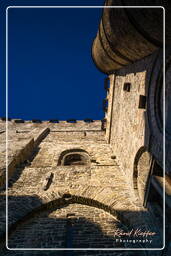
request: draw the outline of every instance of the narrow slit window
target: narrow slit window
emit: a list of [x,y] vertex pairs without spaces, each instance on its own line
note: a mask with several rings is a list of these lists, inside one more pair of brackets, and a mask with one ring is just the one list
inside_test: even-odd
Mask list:
[[137,108],[144,109],[146,108],[146,96],[142,95],[140,95],[139,98],[139,107]]

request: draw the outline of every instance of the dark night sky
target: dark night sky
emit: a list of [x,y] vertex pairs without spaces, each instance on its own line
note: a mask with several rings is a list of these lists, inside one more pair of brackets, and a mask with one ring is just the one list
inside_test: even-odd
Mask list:
[[[91,56],[91,48],[93,40],[97,32],[102,10],[97,8],[65,9],[40,9],[13,8],[9,10],[9,71],[8,75],[9,81],[9,117],[15,118],[32,119],[43,119],[41,120],[55,119],[64,120],[72,118],[80,120],[85,118],[102,119],[104,115],[102,108],[102,101],[106,95],[103,87],[105,75],[98,71],[93,62]],[[0,64],[2,68],[0,72],[1,82],[1,101],[0,116],[5,116],[5,45],[5,7],[11,5],[103,5],[104,0],[92,1],[85,0],[71,1],[45,1],[41,0],[29,1],[25,0],[11,1],[1,1],[1,34],[0,49],[3,57]]]

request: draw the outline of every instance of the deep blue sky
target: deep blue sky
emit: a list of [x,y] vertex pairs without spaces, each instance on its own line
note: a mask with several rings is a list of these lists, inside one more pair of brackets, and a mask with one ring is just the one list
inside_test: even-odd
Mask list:
[[[91,48],[93,40],[96,35],[101,16],[102,9],[95,8],[87,9],[83,8],[79,9],[34,9],[18,9],[9,9],[9,110],[9,117],[15,118],[32,119],[40,119],[44,120],[51,119],[55,119],[64,120],[72,118],[80,120],[85,118],[102,119],[104,115],[102,108],[102,102],[106,94],[103,88],[104,80],[105,75],[98,71],[91,57]],[[5,71],[4,67],[5,63],[5,7],[11,5],[103,5],[104,0],[91,1],[85,0],[71,1],[45,1],[41,0],[29,1],[25,0],[11,1],[1,1],[1,36],[0,49],[3,54],[3,59],[1,59],[1,69],[0,74],[2,86],[0,116],[5,116],[4,100],[5,96]]]

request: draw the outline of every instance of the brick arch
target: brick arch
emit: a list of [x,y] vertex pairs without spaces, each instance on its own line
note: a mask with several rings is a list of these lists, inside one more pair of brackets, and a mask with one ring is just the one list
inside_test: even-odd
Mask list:
[[[73,194],[68,193],[60,194],[59,192],[55,194],[55,191],[53,191],[44,194],[41,198],[41,202],[37,202],[36,207],[32,209],[28,207],[27,212],[25,212],[25,215],[20,216],[16,222],[10,224],[9,229],[9,238],[14,232],[14,236],[16,230],[18,233],[18,229],[22,228],[22,225],[25,224],[27,225],[28,221],[32,219],[37,216],[44,211],[52,211],[60,209],[64,209],[66,206],[77,204],[94,207],[96,209],[102,210],[110,215],[116,219],[116,223],[120,223],[122,227],[129,230],[133,228],[138,229],[136,228],[140,226],[146,229],[150,230],[154,230],[153,224],[151,222],[151,217],[145,212],[140,212],[141,208],[138,209],[138,215],[136,211],[135,213],[135,208],[130,210],[130,205],[128,206],[129,210],[128,211],[121,207],[121,205],[118,207],[116,198],[113,198],[113,203],[109,202],[109,197],[104,201],[103,199],[107,197],[102,194],[96,199],[99,194],[98,191],[94,197],[94,198],[83,196],[79,192],[79,195],[72,193]],[[0,238],[0,243],[4,244],[5,240],[5,236]],[[21,211],[21,208],[17,209]]]
[[77,156],[75,155],[80,156],[80,161],[82,161],[82,165],[83,164],[87,165],[90,164],[90,157],[87,151],[84,150],[79,148],[72,148],[74,149],[69,149],[65,150],[60,154],[57,165],[59,166],[60,165],[65,165],[65,160],[66,162],[67,157],[75,156]]
[[[69,228],[70,230],[72,227],[73,219],[77,226],[81,224],[79,230],[77,239],[79,240],[80,236],[80,232],[82,232],[80,240],[84,243],[85,248],[86,242],[88,246],[90,242],[96,247],[99,241],[97,239],[100,235],[103,240],[99,245],[103,248],[110,244],[109,248],[113,248],[118,247],[118,244],[111,244],[111,241],[116,242],[112,235],[118,228],[124,232],[128,231],[127,227],[125,226],[119,221],[111,215],[111,216],[104,212],[110,213],[106,207],[106,206],[100,204],[96,205],[96,202],[87,198],[81,198],[77,196],[73,196],[66,194],[63,197],[64,200],[60,202],[59,197],[57,200],[53,200],[52,204],[42,208],[36,209],[29,215],[26,216],[24,220],[22,219],[18,225],[13,226],[13,229],[10,234],[9,239],[9,247],[14,249],[17,248],[16,243],[19,239],[19,245],[23,246],[26,241],[26,248],[30,248],[29,236],[29,232],[31,232],[31,236],[30,239],[34,241],[38,240],[38,244],[37,242],[32,243],[37,245],[32,248],[37,248],[39,244],[40,239],[42,239],[41,245],[46,243],[47,240],[49,244],[56,239],[56,234],[59,232],[54,231],[55,225],[57,225],[56,229],[60,229],[60,225],[58,225],[64,217],[67,224],[71,224]],[[91,208],[87,209],[88,211],[81,213],[81,218],[77,212],[79,206],[83,210],[89,207],[86,206],[91,206]],[[68,227],[65,227],[61,229],[63,235],[66,235]],[[51,248],[58,248],[58,246],[64,248],[69,248],[63,245],[64,246],[57,245],[57,247],[48,247]],[[98,208],[96,210],[96,218],[94,219],[94,208]],[[43,233],[45,228],[45,234],[49,234],[49,240]],[[122,244],[122,247],[129,247],[129,244]],[[40,225],[41,232],[36,228]],[[103,217],[107,218],[105,223],[102,222],[104,221]],[[43,217],[45,226],[43,225],[42,219]],[[85,228],[85,232],[82,233],[83,228]],[[51,211],[49,213],[49,207],[51,207]],[[88,232],[92,229],[92,233]],[[49,221],[47,223],[46,217]],[[72,214],[75,212],[77,214]],[[55,215],[56,223],[54,217]],[[106,245],[105,241],[108,243]],[[56,212],[56,215],[53,213]],[[48,223],[48,226],[45,225]],[[93,233],[93,236],[90,235]],[[106,212],[100,211],[102,210]],[[38,236],[35,234],[39,234]],[[86,238],[84,242],[84,238]]]
[[134,159],[133,176],[133,184],[134,194],[136,198],[142,204],[144,203],[145,193],[146,195],[147,186],[149,178],[151,166],[152,157],[150,153],[147,151],[146,147],[142,146],[143,147],[140,147],[136,154]]
[[[109,206],[102,203],[98,201],[93,199],[75,195],[67,194],[63,194],[62,197],[52,200],[51,199],[55,197],[54,196],[53,192],[51,196],[50,194],[49,197],[49,201],[33,209],[24,216],[22,217],[13,224],[11,224],[10,228],[9,233],[14,231],[12,230],[16,228],[16,227],[29,219],[34,217],[34,216],[42,211],[47,210],[53,210],[55,209],[64,207],[70,204],[72,204],[76,203],[91,206],[101,209],[109,213],[115,217],[119,218],[119,214],[113,209]],[[50,197],[50,196],[53,197],[51,198]]]
[[[52,211],[67,207],[71,204],[77,204],[94,207],[94,208],[99,209],[104,211],[110,215],[115,218],[116,223],[117,223],[122,226],[126,232],[127,228],[123,223],[121,223],[119,211],[115,210],[109,206],[102,203],[98,201],[93,199],[75,195],[67,194],[62,194],[64,195],[60,198],[55,199],[41,205],[33,209],[18,220],[14,223],[10,225],[9,230],[9,238],[16,230],[29,221],[37,216],[44,211]],[[0,238],[0,243],[4,243],[5,241],[5,236]],[[49,199],[51,199],[50,196],[49,194]],[[54,193],[52,197],[54,198]]]

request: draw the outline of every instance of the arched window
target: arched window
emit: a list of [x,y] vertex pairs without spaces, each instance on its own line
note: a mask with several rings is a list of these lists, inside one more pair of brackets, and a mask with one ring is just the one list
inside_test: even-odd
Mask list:
[[151,169],[152,157],[145,147],[143,145],[138,151],[135,157],[134,161],[133,180],[134,192],[137,199],[138,197],[143,205],[144,201],[147,190],[149,179],[150,171]]
[[73,153],[66,155],[66,156],[63,161],[63,165],[83,165],[87,164],[87,160],[85,156],[77,153]]
[[90,160],[89,156],[87,152],[81,149],[74,149],[70,150],[67,150],[61,153],[58,163],[58,165],[71,166],[77,166],[88,165],[90,164]]

